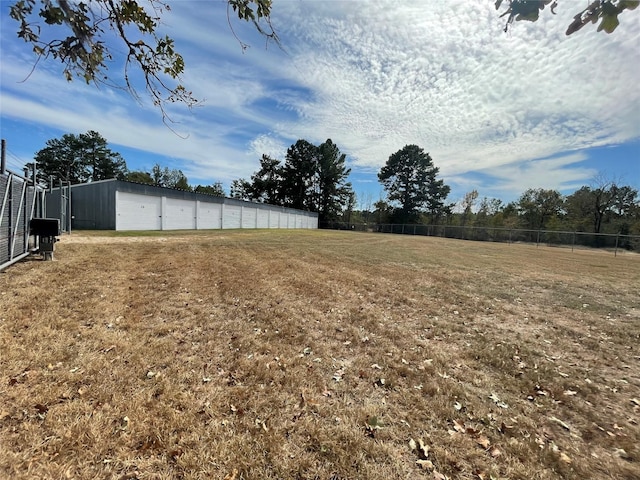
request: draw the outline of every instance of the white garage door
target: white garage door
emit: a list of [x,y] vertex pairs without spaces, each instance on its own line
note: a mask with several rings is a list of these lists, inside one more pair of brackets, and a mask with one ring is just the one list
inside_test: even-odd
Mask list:
[[116,191],[116,230],[160,230],[162,226],[161,209],[161,198],[159,197],[121,192]]
[[198,202],[198,216],[197,229],[221,229],[221,215],[222,205],[206,202]]
[[223,228],[226,229],[230,229],[241,228],[241,206],[231,205],[224,205]]
[[178,199],[166,198],[164,220],[164,230],[181,230],[196,229],[196,205],[194,201]]
[[247,229],[251,229],[256,228],[256,224],[257,212],[256,208],[248,207],[242,207],[242,224],[241,228]]
[[257,228],[269,228],[269,224],[270,212],[269,210],[262,209],[258,209],[257,212]]

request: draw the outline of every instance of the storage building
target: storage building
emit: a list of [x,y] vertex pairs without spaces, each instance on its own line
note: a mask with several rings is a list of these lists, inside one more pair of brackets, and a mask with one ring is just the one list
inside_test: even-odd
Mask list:
[[[318,214],[289,208],[154,186],[123,181],[113,179],[70,186],[71,226],[72,230],[80,229],[103,230],[147,230],[284,228],[318,229]],[[47,217],[60,218],[62,210],[64,216],[66,202],[59,187],[47,192]],[[64,218],[61,224],[65,225]]]

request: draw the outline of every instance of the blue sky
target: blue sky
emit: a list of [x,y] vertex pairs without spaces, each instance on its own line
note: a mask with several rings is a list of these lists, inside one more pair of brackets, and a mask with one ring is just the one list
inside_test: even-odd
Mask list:
[[[527,188],[549,188],[568,194],[600,175],[640,189],[640,10],[622,13],[620,27],[610,36],[589,27],[567,38],[563,33],[582,2],[561,0],[554,16],[546,10],[537,23],[519,22],[504,34],[504,20],[497,17],[493,0],[399,1],[274,0],[273,23],[282,40],[282,49],[269,45],[244,24],[234,23],[238,37],[252,46],[244,52],[228,27],[224,2],[172,1],[160,31],[173,37],[187,64],[183,82],[203,104],[190,110],[177,104],[168,108],[177,136],[163,124],[160,112],[143,96],[139,103],[121,90],[64,81],[60,66],[53,61],[41,62],[29,77],[34,61],[28,46],[18,39],[8,12],[11,2],[1,1],[0,129],[8,144],[8,167],[18,170],[51,138],[95,129],[107,139],[112,149],[123,154],[130,169],[150,169],[155,163],[183,170],[193,185],[223,182],[226,190],[233,179],[249,177],[258,167],[262,152],[283,159],[287,148],[301,137],[318,144],[330,137],[347,156],[353,187],[362,203],[374,202],[383,195],[376,174],[391,154],[408,144],[417,144],[430,153],[445,182],[453,188],[448,201],[454,202],[474,188],[483,196],[514,200]],[[117,81],[123,72],[116,60],[109,73]]]

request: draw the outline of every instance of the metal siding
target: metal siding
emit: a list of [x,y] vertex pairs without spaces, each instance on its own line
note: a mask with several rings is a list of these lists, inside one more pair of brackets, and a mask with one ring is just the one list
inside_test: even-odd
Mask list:
[[258,209],[257,212],[257,228],[269,228],[269,219],[270,213],[272,216],[274,212],[269,210],[270,209]]
[[247,206],[242,206],[242,227],[240,228],[247,229],[255,229],[256,225],[257,211],[255,207]]
[[196,202],[191,200],[186,200],[171,198],[166,198],[165,209],[163,213],[164,219],[164,228],[167,230],[190,230],[196,228]]
[[162,230],[162,222],[161,197],[135,194],[124,192],[117,192],[116,197],[116,230]]
[[87,184],[75,185],[71,187],[72,218],[72,229],[88,229],[111,230],[116,229],[115,181],[101,181]]
[[[9,198],[7,198],[4,211],[2,211],[2,216],[0,219],[0,264],[4,264],[9,258],[9,237],[10,239],[9,230]],[[2,204],[9,188],[9,176],[3,175],[0,178],[0,209],[2,208]]]
[[241,228],[241,205],[229,205],[225,204],[224,208],[223,227],[224,229],[228,229]]
[[222,205],[220,204],[205,202],[200,202],[198,210],[198,218],[197,225],[198,229],[220,229],[221,225]]
[[271,228],[279,228],[280,211],[273,209],[270,213],[269,223],[268,227]]

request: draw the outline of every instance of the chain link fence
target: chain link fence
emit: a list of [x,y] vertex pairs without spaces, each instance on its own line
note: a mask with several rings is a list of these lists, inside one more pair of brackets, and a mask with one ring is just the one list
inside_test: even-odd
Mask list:
[[397,234],[430,236],[466,240],[512,243],[522,243],[564,247],[573,249],[582,247],[607,249],[612,250],[615,256],[621,250],[640,251],[640,235],[609,234],[547,230],[530,230],[524,229],[469,226],[406,224],[356,224],[341,222],[325,222],[319,225],[319,228]]

